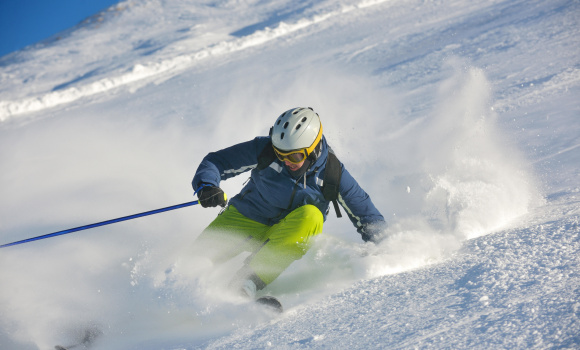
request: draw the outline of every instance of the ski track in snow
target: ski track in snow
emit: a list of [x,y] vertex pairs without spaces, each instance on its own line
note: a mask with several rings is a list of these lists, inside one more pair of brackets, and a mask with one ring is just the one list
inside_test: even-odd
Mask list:
[[389,0],[367,0],[354,5],[344,6],[337,10],[320,14],[291,23],[281,22],[271,28],[266,28],[240,38],[222,41],[191,54],[180,55],[158,62],[138,63],[126,72],[122,73],[117,76],[104,78],[92,83],[70,87],[65,89],[48,92],[39,96],[31,97],[16,101],[0,101],[0,122],[5,121],[15,116],[27,113],[34,112],[72,102],[82,98],[102,93],[127,85],[162,75],[169,76],[194,65],[201,61],[217,58],[221,56],[228,55],[253,47],[258,46],[330,19],[355,10],[367,8]]
[[[36,350],[81,343],[89,328],[100,335],[89,348],[106,350],[306,348],[355,349],[492,349],[580,348],[580,170],[580,104],[579,1],[506,1],[292,0],[248,1],[131,0],[122,2],[54,39],[0,59],[0,163],[0,233],[1,243],[190,200],[189,180],[205,153],[266,133],[268,124],[286,106],[305,103],[320,111],[328,140],[389,221],[388,236],[380,246],[362,244],[349,222],[329,215],[324,234],[304,258],[296,262],[263,292],[279,296],[287,312],[276,317],[223,293],[230,273],[243,259],[212,269],[187,254],[188,244],[218,212],[198,208],[157,215],[101,229],[0,250],[0,349]],[[228,195],[238,193],[246,176],[222,184]]]

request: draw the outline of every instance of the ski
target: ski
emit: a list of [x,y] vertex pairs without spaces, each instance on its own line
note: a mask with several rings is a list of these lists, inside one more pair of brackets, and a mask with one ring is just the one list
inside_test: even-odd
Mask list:
[[264,306],[268,309],[277,313],[282,313],[283,311],[283,307],[279,300],[276,298],[272,296],[264,296],[257,299],[256,303]]
[[77,348],[81,346],[86,349],[90,347],[91,343],[98,337],[102,335],[102,331],[96,327],[94,328],[85,329],[84,336],[82,339],[79,343],[68,346],[57,345],[55,346],[55,350],[69,350]]

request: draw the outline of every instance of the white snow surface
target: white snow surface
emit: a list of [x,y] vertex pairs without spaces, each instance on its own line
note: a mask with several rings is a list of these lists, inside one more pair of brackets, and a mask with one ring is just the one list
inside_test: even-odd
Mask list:
[[[391,225],[380,245],[363,243],[350,222],[331,213],[314,247],[261,293],[278,296],[287,311],[275,316],[229,294],[225,286],[244,256],[222,266],[212,266],[189,253],[193,240],[220,211],[197,206],[0,249],[0,349],[48,349],[80,343],[88,329],[99,333],[93,342],[75,348],[110,349],[441,349],[580,349],[580,2],[572,0],[303,0],[127,0],[44,42],[0,58],[0,244],[193,200],[190,181],[202,157],[212,151],[265,134],[280,112],[296,106],[312,106],[321,116],[327,140]],[[221,184],[232,197],[247,178],[247,173]]]

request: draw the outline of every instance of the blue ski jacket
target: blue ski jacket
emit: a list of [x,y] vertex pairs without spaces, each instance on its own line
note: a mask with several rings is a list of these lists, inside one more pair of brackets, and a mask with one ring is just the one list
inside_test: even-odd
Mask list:
[[[329,147],[323,135],[320,156],[303,176],[297,179],[292,176],[282,161],[276,159],[267,167],[261,170],[257,169],[258,157],[270,141],[270,137],[260,137],[208,154],[201,162],[192,181],[192,185],[195,191],[204,183],[219,187],[221,181],[251,170],[251,177],[239,194],[230,199],[230,204],[246,217],[266,225],[274,225],[295,209],[301,206],[309,204],[316,206],[321,212],[326,220],[330,202],[323,197],[322,188]],[[387,226],[384,218],[374,205],[369,196],[360,186],[341,163],[342,172],[338,200],[364,241],[378,241],[380,232]]]

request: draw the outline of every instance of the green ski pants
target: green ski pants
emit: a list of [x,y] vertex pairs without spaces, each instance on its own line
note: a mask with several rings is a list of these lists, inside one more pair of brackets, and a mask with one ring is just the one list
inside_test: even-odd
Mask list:
[[194,246],[196,252],[205,256],[217,264],[224,262],[244,252],[250,252],[251,254],[246,261],[247,267],[264,283],[262,287],[272,282],[294,261],[299,259],[309,250],[314,236],[322,232],[323,222],[323,216],[319,209],[312,205],[305,205],[294,210],[278,223],[272,226],[261,224],[242,215],[234,206],[230,205],[205,229],[195,241]]

